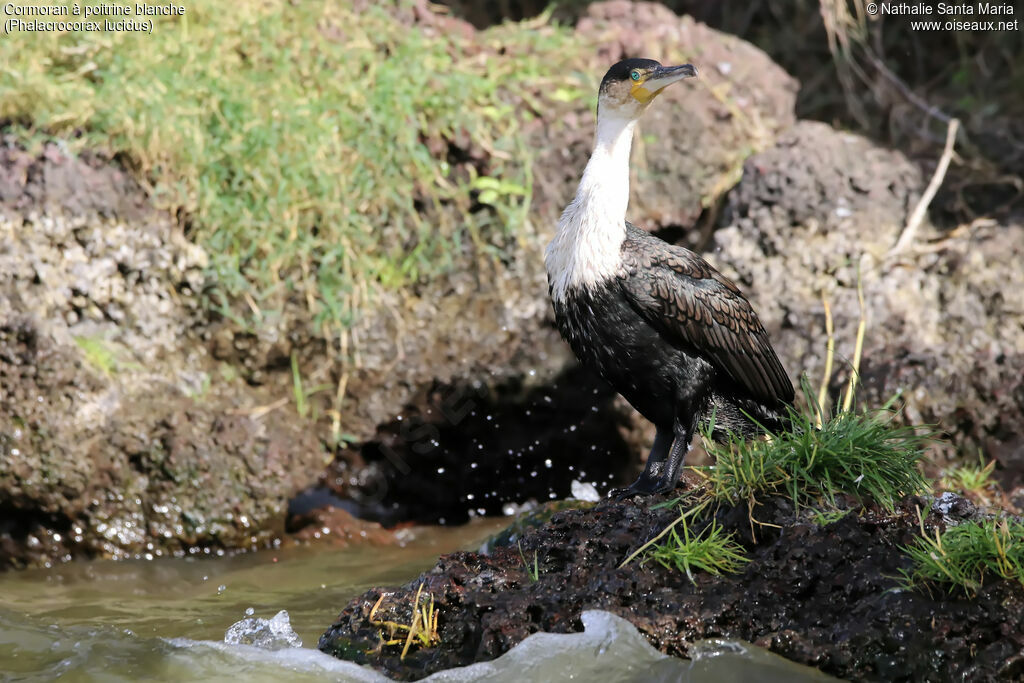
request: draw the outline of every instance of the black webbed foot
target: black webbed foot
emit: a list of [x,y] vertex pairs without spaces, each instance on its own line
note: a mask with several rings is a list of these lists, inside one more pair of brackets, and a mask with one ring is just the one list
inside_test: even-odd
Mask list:
[[627,487],[621,488],[617,488],[610,490],[608,496],[615,499],[620,500],[637,496],[649,496],[669,492],[675,488],[676,482],[665,477],[653,478],[646,477],[642,474],[634,483]]
[[[648,496],[673,491],[680,478],[684,457],[688,447],[689,439],[685,437],[685,432],[680,431],[671,442],[664,438],[663,433],[659,431],[658,435],[662,439],[656,438],[655,445],[644,471],[636,481],[627,488],[612,489],[608,496],[619,500],[635,496]],[[664,445],[667,441],[671,444],[666,457]]]

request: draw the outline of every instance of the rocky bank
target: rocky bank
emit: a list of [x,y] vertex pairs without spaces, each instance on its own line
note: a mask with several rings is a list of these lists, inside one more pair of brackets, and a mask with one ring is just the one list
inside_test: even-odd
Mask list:
[[[901,548],[921,534],[917,508],[928,509],[929,501],[907,500],[892,513],[874,509],[849,512],[836,522],[815,522],[808,510],[796,514],[788,500],[762,501],[752,522],[746,507],[720,510],[715,517],[724,530],[740,539],[750,561],[738,574],[717,576],[695,570],[693,582],[685,574],[652,561],[636,561],[623,568],[619,564],[678,515],[674,507],[655,507],[664,497],[641,502],[604,501],[591,509],[558,512],[547,525],[520,535],[488,555],[466,551],[441,557],[435,567],[401,587],[375,588],[351,601],[320,639],[319,649],[339,657],[368,664],[400,680],[416,680],[441,669],[496,658],[534,632],[581,632],[580,612],[590,609],[607,610],[631,622],[659,651],[686,658],[695,640],[717,638],[746,640],[787,658],[844,679],[890,681],[1004,681],[1024,677],[1024,586],[1005,580],[985,584],[976,596],[900,588],[897,577],[910,564]],[[401,645],[381,645],[388,637],[388,622],[410,625],[417,593],[422,605],[431,600],[437,615],[437,642],[426,648],[415,642],[403,659]],[[926,515],[924,526],[930,534],[977,514],[969,501],[948,495]],[[690,530],[696,536],[708,520]]]
[[[7,135],[0,155],[0,566],[22,566],[75,557],[207,552],[272,544],[283,533],[289,501],[302,489],[356,502],[354,510],[384,520],[456,521],[473,512],[496,513],[512,502],[566,495],[573,478],[605,485],[628,479],[651,436],[647,427],[602,384],[580,374],[551,324],[541,252],[589,154],[593,115],[580,99],[524,115],[523,129],[535,154],[531,210],[509,258],[499,261],[467,252],[449,275],[377,297],[366,315],[341,336],[314,324],[303,301],[289,301],[259,329],[245,328],[221,312],[202,248],[190,240],[187,220],[152,209],[146,189],[114,159],[98,154],[71,155],[58,140],[30,153]],[[949,439],[941,458],[974,457],[978,448],[1000,462],[998,474],[1009,487],[1024,481],[1024,311],[1012,293],[1021,289],[1024,224],[1012,215],[939,231],[926,222],[914,247],[896,256],[887,255],[922,191],[926,174],[899,152],[819,123],[796,121],[798,83],[756,47],[653,3],[592,2],[575,20],[575,34],[588,56],[566,67],[598,78],[608,63],[626,56],[655,56],[665,62],[693,61],[702,71],[694,86],[668,92],[643,122],[635,147],[630,218],[669,239],[698,249],[739,283],[754,303],[791,375],[819,378],[826,344],[822,296],[832,305],[840,357],[832,388],[844,381],[858,317],[858,267],[866,301],[867,329],[861,401],[876,404],[901,391],[907,420],[937,423]],[[485,32],[419,5],[395,10],[411,31],[460,31],[486,59],[504,57]],[[489,153],[457,133],[449,139],[423,140],[436,159],[450,161],[458,174],[487,170]],[[294,398],[292,358],[307,386],[324,386],[300,412]]]

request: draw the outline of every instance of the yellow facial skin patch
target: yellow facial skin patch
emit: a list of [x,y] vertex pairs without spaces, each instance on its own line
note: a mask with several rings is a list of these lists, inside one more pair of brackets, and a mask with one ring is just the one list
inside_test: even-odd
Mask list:
[[659,93],[648,90],[643,83],[645,79],[642,77],[640,81],[632,85],[630,92],[635,99],[644,104],[648,103]]

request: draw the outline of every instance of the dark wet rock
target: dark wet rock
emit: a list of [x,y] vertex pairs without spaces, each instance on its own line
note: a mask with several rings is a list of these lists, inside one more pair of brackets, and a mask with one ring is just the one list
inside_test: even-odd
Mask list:
[[836,131],[821,123],[801,122],[782,135],[775,146],[745,161],[742,181],[730,192],[725,226],[715,233],[715,249],[707,256],[743,287],[772,335],[774,345],[792,375],[806,371],[815,388],[821,380],[826,352],[823,294],[829,300],[835,322],[836,368],[832,386],[836,391],[847,382],[860,312],[857,294],[858,266],[864,293],[867,328],[860,371],[863,386],[858,399],[864,405],[881,405],[900,392],[907,421],[917,424],[936,424],[950,443],[936,447],[949,457],[955,449],[975,459],[978,447],[1003,465],[997,472],[1010,487],[1024,478],[1021,439],[1024,429],[1024,312],[1006,293],[1024,289],[1024,271],[1018,266],[1024,253],[1024,222],[1017,216],[1001,223],[983,221],[943,234],[925,221],[912,248],[896,256],[889,256],[925,184],[919,171],[900,153],[878,147],[861,137]]
[[[403,680],[414,680],[439,669],[495,658],[535,631],[580,632],[580,613],[587,609],[604,609],[631,621],[659,651],[686,657],[694,640],[712,637],[743,639],[836,676],[858,680],[994,680],[1016,669],[1024,638],[1024,586],[1008,581],[991,581],[972,599],[959,594],[898,590],[895,578],[909,563],[900,549],[920,534],[916,509],[922,502],[910,500],[891,515],[876,510],[850,514],[824,527],[794,516],[790,505],[767,501],[754,515],[765,526],[751,522],[745,509],[719,511],[718,521],[745,545],[751,563],[738,575],[717,577],[696,571],[693,584],[683,574],[652,563],[617,566],[633,551],[677,516],[672,508],[658,510],[628,502],[605,501],[592,509],[561,512],[548,525],[526,533],[514,547],[496,549],[490,557],[466,552],[442,556],[435,567],[403,587],[371,590],[351,602],[321,638],[320,650],[373,666]],[[428,648],[412,647],[403,662],[400,646],[380,647],[381,626],[370,623],[370,612],[380,599],[374,619],[411,623],[411,604],[420,586],[439,610],[439,645]],[[524,555],[531,562],[536,552],[540,578],[532,580]],[[941,518],[927,517],[927,529],[942,527]]]

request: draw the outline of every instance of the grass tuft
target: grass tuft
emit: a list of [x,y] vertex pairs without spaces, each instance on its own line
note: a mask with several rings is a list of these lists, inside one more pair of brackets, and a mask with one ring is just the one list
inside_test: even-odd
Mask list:
[[74,342],[82,353],[87,364],[100,373],[107,377],[112,377],[123,371],[143,369],[138,363],[130,360],[125,360],[125,356],[129,355],[125,349],[116,343],[97,336],[74,336]]
[[421,649],[436,646],[440,641],[438,622],[440,611],[436,608],[433,594],[429,593],[429,603],[425,598],[421,600],[424,584],[420,583],[412,604],[412,622],[408,625],[388,620],[377,620],[375,617],[387,594],[382,594],[369,613],[368,620],[372,625],[387,629],[386,637],[383,630],[378,633],[378,641],[377,652],[388,646],[403,645],[400,658],[404,660],[413,644],[417,644]]
[[[738,572],[748,560],[745,556],[743,547],[734,541],[732,533],[724,533],[722,529],[714,520],[699,533],[695,535],[691,533],[684,514],[679,517],[680,524],[673,525],[669,530],[669,537],[662,543],[654,544],[647,549],[642,564],[652,560],[671,570],[684,572],[692,583],[695,583],[693,571],[700,570],[716,575]],[[678,525],[682,527],[682,536],[677,530]]]
[[960,491],[964,493],[983,494],[994,482],[992,476],[996,463],[993,459],[986,464],[980,452],[977,465],[962,464],[947,470],[941,480],[941,486],[947,490]]
[[[727,443],[717,444],[710,437],[714,425],[708,425],[704,431],[706,448],[717,462],[705,474],[708,496],[715,502],[731,505],[747,502],[753,504],[758,496],[787,494],[797,506],[821,504],[834,505],[839,494],[849,495],[861,502],[871,500],[890,511],[903,496],[926,492],[930,486],[918,467],[930,436],[919,434],[914,427],[895,424],[893,412],[883,411],[859,413],[844,411],[832,416],[816,428],[817,412],[807,415],[790,410],[791,428],[765,439],[731,435]],[[808,402],[813,400],[806,386]]]
[[983,584],[986,577],[996,577],[1019,582],[1024,586],[1024,522],[1006,519],[990,519],[979,522],[968,522],[948,529],[932,538],[925,534],[912,544],[904,549],[913,561],[913,569],[903,571],[903,586],[910,589],[933,584],[948,585],[951,593],[959,588],[969,595],[974,595]]
[[100,337],[75,336],[74,341],[82,352],[85,359],[88,364],[105,376],[112,377],[117,371],[120,364],[115,353],[107,342]]

